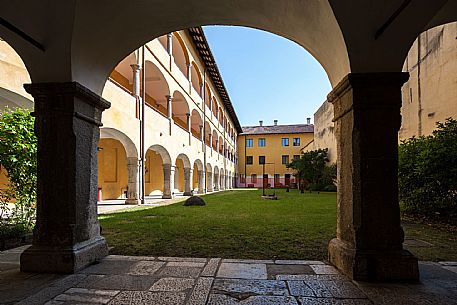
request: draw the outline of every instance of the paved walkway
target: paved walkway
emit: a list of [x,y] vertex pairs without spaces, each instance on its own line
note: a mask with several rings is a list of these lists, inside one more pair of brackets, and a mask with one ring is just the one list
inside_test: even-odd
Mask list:
[[97,203],[98,214],[108,214],[113,212],[117,212],[134,209],[140,209],[146,207],[155,207],[169,205],[178,202],[186,200],[189,196],[177,196],[172,199],[163,199],[159,196],[155,197],[147,197],[145,201],[146,203],[142,205],[131,205],[125,204],[125,199],[105,200]]
[[72,304],[161,304],[196,304],[221,305],[228,304],[275,305],[319,305],[323,304],[346,305],[384,304],[388,305],[407,304],[431,304],[436,305],[457,304],[457,263],[434,263],[424,262],[420,263],[421,277],[421,284],[370,284],[353,282],[341,275],[332,267],[320,261],[262,260],[240,260],[213,258],[134,257],[112,255],[74,275],[33,274],[19,273],[19,256],[25,246],[0,253],[0,304],[45,304],[49,305]]

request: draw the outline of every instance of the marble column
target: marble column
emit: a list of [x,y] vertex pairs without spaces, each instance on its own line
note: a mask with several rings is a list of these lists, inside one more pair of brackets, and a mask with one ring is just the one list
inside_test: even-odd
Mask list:
[[104,110],[110,107],[110,103],[77,82],[66,82],[64,83],[34,83],[25,85],[25,90],[35,98],[35,131],[38,141],[37,166],[37,213],[32,246],[25,250],[20,257],[21,271],[26,272],[61,273],[73,273],[99,260],[109,253],[105,239],[100,236],[100,227],[97,217],[97,191],[98,185],[97,148],[100,135],[101,115]]
[[329,261],[351,279],[365,281],[418,280],[419,275],[417,258],[408,251],[403,249],[404,234],[400,222],[400,214],[398,196],[398,132],[401,122],[400,110],[401,104],[401,88],[408,78],[408,73],[370,73],[356,74],[352,73],[345,77],[328,96],[328,101],[334,104],[334,118],[337,143],[338,190],[337,205],[337,238],[330,241],[329,248]]
[[139,173],[139,161],[137,157],[129,157],[128,159],[127,157],[128,177],[128,181],[127,198],[125,202],[127,204],[140,204],[139,195],[139,185],[138,181]]
[[204,181],[205,177],[204,172],[203,170],[198,170],[198,194],[203,194],[204,192]]
[[184,196],[191,196],[192,194],[191,189],[193,188],[191,187],[192,181],[192,169],[190,168],[184,168]]
[[164,181],[163,194],[162,198],[165,199],[171,199],[172,197],[172,191],[174,187],[174,170],[172,170],[172,168],[171,164],[163,164]]

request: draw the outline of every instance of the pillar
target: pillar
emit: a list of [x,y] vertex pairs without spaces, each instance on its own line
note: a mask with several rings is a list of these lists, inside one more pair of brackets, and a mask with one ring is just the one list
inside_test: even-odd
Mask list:
[[209,192],[213,192],[213,176],[212,172],[208,171],[207,174],[207,191]]
[[172,132],[173,121],[172,114],[172,101],[173,97],[170,95],[166,95],[167,103],[167,114],[169,121],[169,133],[171,136]]
[[204,151],[205,145],[204,138],[203,125],[199,125],[200,135],[200,139],[202,143],[202,151]]
[[128,157],[127,159],[128,175],[128,179],[127,198],[125,202],[127,204],[138,204],[140,203],[139,198],[139,185],[138,181],[139,173],[139,165],[138,158],[136,157]]
[[225,190],[225,174],[221,174],[219,180],[220,178],[220,190]]
[[213,134],[209,133],[209,145],[211,153],[211,157],[213,153],[212,144],[212,135]]
[[104,110],[110,107],[110,103],[77,82],[67,82],[63,83],[34,83],[25,85],[25,90],[35,98],[35,132],[38,138],[37,169],[37,213],[32,246],[23,252],[20,259],[22,272],[73,273],[102,258],[109,253],[105,239],[100,236],[100,227],[97,217],[97,174],[97,148],[100,135],[101,115]]
[[168,33],[167,36],[167,52],[171,57],[172,53],[172,33]]
[[417,258],[403,248],[404,234],[400,224],[397,169],[398,163],[398,132],[401,122],[400,110],[401,104],[401,87],[408,78],[408,73],[374,73],[356,74],[352,73],[345,77],[329,95],[327,100],[334,104],[334,116],[337,144],[338,189],[337,210],[337,237],[329,242],[329,261],[351,279],[366,281],[407,280],[417,280],[419,275]]
[[198,194],[203,194],[204,192],[204,181],[205,177],[204,172],[203,170],[198,170]]
[[191,129],[191,122],[190,113],[186,113],[186,116],[187,130],[189,138],[189,147],[191,144],[191,140],[192,136]]
[[218,144],[219,140],[217,138],[216,140],[216,147],[217,159],[219,159],[219,149]]
[[165,199],[171,199],[172,197],[172,192],[174,185],[174,170],[172,170],[172,168],[171,164],[163,164],[164,181],[163,194],[162,198]]
[[219,173],[215,173],[214,176],[214,189],[215,191],[219,191]]
[[192,189],[191,185],[192,181],[192,169],[190,168],[184,168],[184,191],[183,195],[186,196],[191,196],[192,194],[191,189]]

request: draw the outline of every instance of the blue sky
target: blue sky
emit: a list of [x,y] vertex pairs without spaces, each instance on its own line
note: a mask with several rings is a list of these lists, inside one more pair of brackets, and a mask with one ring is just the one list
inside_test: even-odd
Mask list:
[[331,88],[328,78],[324,70],[316,60],[302,47],[291,41],[271,33],[243,27],[215,26],[205,26],[204,31],[239,119],[242,126],[257,125],[259,120],[263,120],[265,125],[272,125],[274,119],[278,119],[279,124],[286,124],[305,123],[307,117],[313,118],[313,114],[324,101]]

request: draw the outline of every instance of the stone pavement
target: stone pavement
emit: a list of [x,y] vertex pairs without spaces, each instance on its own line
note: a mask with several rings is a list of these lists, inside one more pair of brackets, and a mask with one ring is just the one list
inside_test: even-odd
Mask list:
[[142,205],[131,205],[125,204],[125,199],[105,200],[97,203],[98,214],[108,214],[114,212],[121,212],[126,210],[137,209],[141,209],[147,207],[156,207],[168,205],[183,201],[190,197],[186,196],[177,196],[172,199],[163,199],[160,197],[146,197],[146,203]]
[[384,304],[392,305],[401,304],[457,304],[457,263],[421,263],[421,284],[378,284],[356,283],[339,274],[336,269],[320,261],[276,260],[243,260],[211,258],[136,257],[111,255],[100,262],[72,275],[52,275],[19,273],[18,268],[18,258],[23,247],[0,253],[0,304],[41,304],[53,305],[62,304],[198,304],[218,305],[231,304],[274,305],[323,304],[346,305]]

